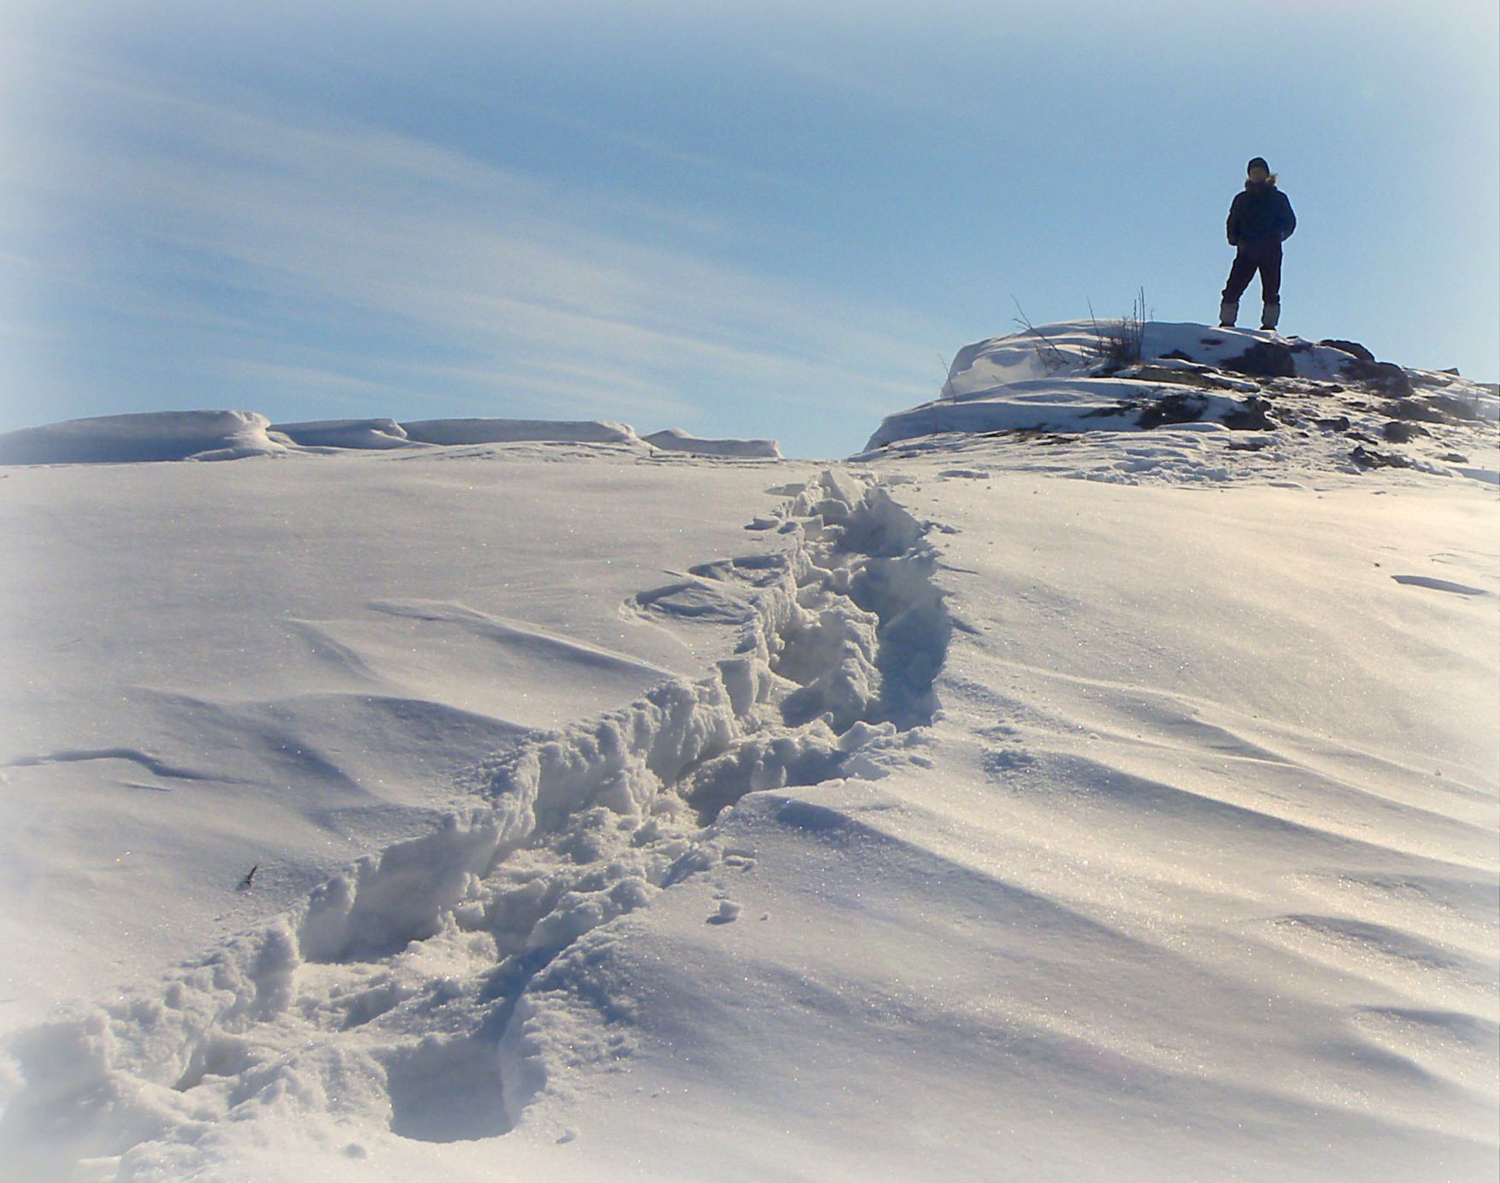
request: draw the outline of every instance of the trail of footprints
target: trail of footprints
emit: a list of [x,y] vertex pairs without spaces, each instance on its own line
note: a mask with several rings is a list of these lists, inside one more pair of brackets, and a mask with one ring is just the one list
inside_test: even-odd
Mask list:
[[[722,849],[714,820],[749,792],[885,773],[937,710],[932,685],[945,656],[951,627],[922,527],[879,486],[827,471],[810,485],[790,487],[775,524],[784,545],[774,553],[704,564],[674,583],[635,596],[626,611],[740,621],[740,642],[707,679],[667,681],[623,708],[552,732],[538,733],[474,771],[471,786],[483,805],[423,837],[389,847],[319,887],[302,908],[178,971],[156,992],[23,1034],[11,1049],[23,1077],[0,1122],[0,1149],[63,1121],[79,1157],[142,1154],[186,1170],[205,1150],[214,1121],[283,1105],[335,1106],[355,1078],[384,1094],[395,1133],[440,1141],[506,1132],[547,1082],[551,1067],[627,1055],[632,1040],[628,1000],[591,985],[590,967],[613,938],[603,927],[698,871],[750,863],[750,854]],[[709,920],[733,922],[732,904]]]

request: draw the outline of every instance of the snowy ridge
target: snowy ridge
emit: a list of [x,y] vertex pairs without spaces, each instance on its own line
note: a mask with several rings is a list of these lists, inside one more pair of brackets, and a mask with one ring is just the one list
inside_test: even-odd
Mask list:
[[264,415],[237,411],[193,411],[107,416],[73,421],[0,434],[0,464],[97,463],[234,459],[283,451],[283,445],[269,437],[270,422]]
[[416,442],[450,446],[488,443],[557,442],[619,444],[633,442],[637,437],[632,429],[622,424],[596,421],[569,422],[513,419],[467,418],[418,421],[401,424],[408,438]]
[[273,424],[271,431],[300,447],[338,449],[370,449],[379,450],[407,447],[411,439],[405,427],[390,418],[354,419]]
[[661,431],[642,437],[646,443],[664,451],[675,451],[698,455],[775,458],[780,455],[776,441],[769,439],[740,440],[736,439],[702,439],[675,428]]
[[[129,1178],[167,1177],[211,1162],[236,1124],[248,1119],[384,1106],[394,1133],[438,1142],[508,1131],[558,1067],[629,1054],[629,1000],[592,991],[587,966],[609,937],[605,926],[700,870],[746,858],[717,840],[716,819],[748,793],[850,777],[879,778],[938,707],[931,686],[944,658],[950,627],[922,526],[876,485],[831,473],[793,492],[778,517],[785,550],[696,567],[688,580],[638,596],[626,610],[646,614],[697,611],[703,589],[747,611],[738,650],[700,682],[668,680],[625,708],[556,731],[536,733],[474,772],[471,784],[487,803],[419,838],[391,846],[318,888],[301,910],[220,947],[152,992],[19,1034],[9,1045],[16,1066],[0,1125],[0,1147],[34,1179],[63,1178],[85,1158]],[[732,923],[738,908],[726,902],[711,920]]]
[[1335,473],[1355,475],[1381,469],[1500,482],[1500,396],[1495,387],[1465,380],[1454,373],[1418,370],[1376,361],[1363,346],[1347,341],[1321,342],[1205,325],[1150,322],[1140,326],[1139,354],[1120,342],[1127,326],[1077,321],[1043,326],[973,344],[958,351],[939,399],[887,416],[867,444],[862,459],[986,450],[1020,443],[1033,451],[1024,461],[1037,469],[1120,482],[1288,481]]
[[331,420],[273,424],[262,414],[238,411],[189,411],[117,415],[81,419],[0,434],[0,464],[122,463],[188,460],[217,460],[438,446],[453,447],[492,444],[567,444],[602,445],[733,458],[780,458],[776,440],[701,439],[674,428],[642,438],[630,426],[616,422],[482,418],[420,420],[400,423],[388,418]]

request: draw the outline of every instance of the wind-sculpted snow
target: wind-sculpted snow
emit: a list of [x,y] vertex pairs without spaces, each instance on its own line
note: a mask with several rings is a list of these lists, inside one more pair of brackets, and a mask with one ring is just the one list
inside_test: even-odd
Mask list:
[[285,448],[268,435],[269,421],[264,415],[235,411],[188,411],[108,416],[78,420],[0,434],[0,464],[119,463],[192,459],[213,460],[277,453]]
[[708,439],[692,436],[679,429],[666,429],[643,437],[646,443],[664,451],[684,452],[695,455],[752,458],[777,458],[781,455],[776,441],[769,439]]
[[[10,1043],[19,1074],[0,1122],[0,1151],[30,1179],[63,1179],[83,1160],[108,1161],[122,1179],[175,1177],[213,1164],[220,1123],[384,1108],[392,1131],[409,1138],[449,1142],[504,1134],[561,1067],[628,1056],[634,1042],[629,995],[597,984],[590,967],[620,934],[606,927],[694,875],[742,857],[720,839],[717,819],[748,793],[857,777],[876,780],[904,762],[909,740],[938,710],[932,684],[946,653],[950,626],[923,528],[879,486],[830,472],[791,495],[778,516],[779,549],[695,567],[688,582],[638,595],[624,610],[644,616],[697,613],[704,602],[740,605],[744,614],[736,650],[698,683],[670,678],[622,708],[551,731],[531,732],[470,774],[477,805],[424,836],[391,845],[320,886],[301,908],[173,973],[161,986],[73,1018],[24,1031]],[[739,907],[726,901],[708,920],[732,924]],[[683,596],[687,590],[721,589],[716,597]]]
[[562,442],[616,444],[632,442],[636,437],[632,429],[620,423],[596,421],[558,421],[488,418],[417,420],[400,424],[406,435],[412,441],[442,445],[530,442]]
[[356,451],[470,447],[478,445],[576,445],[624,448],[649,455],[659,452],[734,459],[777,459],[781,456],[775,439],[702,439],[672,427],[641,438],[631,426],[611,421],[540,420],[505,418],[436,419],[399,422],[389,418],[322,420],[273,424],[262,414],[238,411],[187,411],[102,416],[47,425],[0,434],[0,465],[105,463],[238,459],[259,456],[289,456]]
[[412,440],[403,426],[390,419],[371,419],[335,420],[272,424],[270,430],[303,447],[374,450],[383,450],[406,447]]

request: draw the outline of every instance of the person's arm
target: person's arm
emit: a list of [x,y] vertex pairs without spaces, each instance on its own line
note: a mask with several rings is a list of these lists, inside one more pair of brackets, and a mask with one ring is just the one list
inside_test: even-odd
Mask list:
[[1297,223],[1294,211],[1288,198],[1282,193],[1282,203],[1284,212],[1283,227],[1281,238],[1283,242],[1292,236],[1296,228]]
[[1239,243],[1240,221],[1240,214],[1244,194],[1237,194],[1231,204],[1226,224],[1226,233],[1229,245],[1238,247]]

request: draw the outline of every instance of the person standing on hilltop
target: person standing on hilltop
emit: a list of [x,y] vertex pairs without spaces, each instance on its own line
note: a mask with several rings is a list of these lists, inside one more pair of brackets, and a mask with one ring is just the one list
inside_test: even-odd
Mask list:
[[1257,157],[1249,161],[1244,190],[1236,195],[1231,205],[1226,227],[1229,244],[1237,251],[1222,297],[1220,313],[1220,328],[1234,327],[1238,315],[1240,298],[1256,272],[1260,273],[1263,299],[1262,330],[1275,330],[1279,322],[1282,244],[1295,231],[1296,219],[1288,198],[1277,187],[1277,179],[1264,158]]

